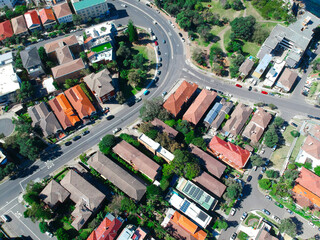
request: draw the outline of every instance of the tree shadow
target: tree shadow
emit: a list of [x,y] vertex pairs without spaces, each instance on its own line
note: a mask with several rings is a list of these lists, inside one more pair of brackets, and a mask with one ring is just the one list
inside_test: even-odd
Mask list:
[[303,234],[303,223],[300,221],[299,221],[297,217],[291,217],[291,220],[296,224],[297,230],[297,235],[299,235]]
[[243,188],[242,195],[243,193],[242,199],[244,199],[248,197],[251,193],[252,192],[252,188],[251,184],[245,184]]
[[10,180],[14,180],[20,178],[24,178],[30,175],[31,175],[39,169],[39,166],[35,165],[33,165],[33,166],[22,169],[21,171],[16,174],[10,176]]

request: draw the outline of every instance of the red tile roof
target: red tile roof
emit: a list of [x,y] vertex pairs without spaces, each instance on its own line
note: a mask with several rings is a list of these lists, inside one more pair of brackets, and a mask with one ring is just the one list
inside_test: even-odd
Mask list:
[[80,86],[81,85],[77,85],[65,91],[65,94],[71,104],[77,112],[80,118],[82,119],[85,117],[89,116],[94,112],[97,110],[95,108],[87,96],[83,91]]
[[192,123],[195,125],[197,125],[201,119],[208,109],[215,99],[218,93],[204,89],[203,89],[199,95],[188,109],[186,113],[183,116],[183,120],[187,120],[187,121]]
[[0,41],[1,41],[12,36],[13,36],[13,30],[11,25],[10,20],[6,20],[6,21],[0,23]]
[[225,192],[226,186],[218,180],[207,173],[206,172],[202,172],[199,176],[193,179],[194,182],[196,182],[214,194],[218,197],[222,197],[223,193]]
[[24,14],[28,29],[29,28],[30,28],[34,27],[38,25],[41,25],[40,20],[38,16],[38,14],[36,10],[32,10],[30,11],[29,11]]
[[222,160],[229,165],[239,170],[240,170],[245,167],[245,166],[249,159],[251,154],[249,151],[242,148],[229,142],[227,142],[223,140],[216,136],[214,137],[213,137],[209,144],[209,147],[213,154],[217,157]]
[[306,139],[301,149],[307,153],[308,154],[317,159],[320,159],[320,141],[313,137],[309,135]]
[[186,81],[184,81],[174,93],[169,96],[169,97],[163,105],[164,108],[170,113],[176,117],[180,112],[182,110],[184,103],[185,105],[195,92],[197,90],[198,86],[197,84],[193,83],[192,84]]
[[106,217],[101,223],[98,228],[95,229],[90,235],[87,239],[88,240],[112,240],[116,238],[118,231],[121,227],[122,226],[122,222],[119,219],[115,218],[114,218],[112,222],[110,219]]
[[298,178],[296,179],[296,183],[300,184],[300,185],[308,190],[314,194],[320,197],[320,177],[318,176],[314,173],[307,169],[303,167],[302,167]]
[[39,14],[42,24],[46,24],[51,23],[55,21],[56,21],[55,17],[53,13],[52,9],[50,9],[44,8],[46,9],[41,9],[39,12]]

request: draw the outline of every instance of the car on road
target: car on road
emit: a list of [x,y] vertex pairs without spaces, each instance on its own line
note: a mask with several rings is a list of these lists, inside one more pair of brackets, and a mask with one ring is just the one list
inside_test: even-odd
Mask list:
[[252,180],[252,176],[250,174],[247,178],[247,182],[250,182]]
[[240,219],[240,221],[246,220],[244,219],[248,216],[247,212],[244,212]]
[[185,42],[185,39],[183,38],[181,38],[182,42]]
[[121,128],[116,128],[112,131],[113,133],[114,134],[115,134],[120,131],[121,131]]
[[73,143],[71,141],[67,141],[65,144],[65,146],[69,146]]
[[264,209],[262,209],[262,213],[263,212],[267,215],[268,215],[269,217],[270,213],[268,210]]
[[237,233],[234,232],[230,238],[230,240],[235,240],[237,237]]
[[275,205],[281,208],[285,207],[281,204],[282,203],[277,202],[275,202]]
[[269,195],[265,195],[265,198],[271,201],[272,201],[272,199]]
[[180,33],[178,33],[180,37],[182,37],[184,36]]
[[82,136],[77,135],[79,136],[76,136],[71,140],[75,141],[79,140],[81,137]]
[[288,213],[293,214],[293,213],[290,209],[286,209]]
[[154,42],[156,47],[157,45],[158,47],[158,42],[157,41]]
[[159,57],[159,62],[162,62],[162,57]]
[[166,40],[163,40],[164,45],[166,42]]
[[165,92],[162,93],[162,97],[166,96],[167,94],[166,90]]
[[160,79],[159,78],[157,75],[154,79],[155,83],[156,82]]
[[142,99],[143,98],[139,97],[135,99],[136,104],[137,103],[141,101]]
[[243,87],[239,84],[237,84],[234,86],[241,88]]
[[295,127],[299,127],[298,126],[296,123],[292,122],[291,121],[291,125]]
[[268,92],[264,91],[261,91],[262,94],[268,95]]
[[265,151],[265,149],[262,149],[260,153],[261,154],[263,154]]
[[143,94],[146,95],[147,95],[151,92],[149,90],[145,90]]
[[125,4],[121,4],[121,8],[122,7],[126,8],[127,6]]
[[233,216],[234,216],[234,215],[236,211],[235,207],[234,209],[233,207],[230,212],[230,215]]
[[87,130],[83,132],[82,135],[83,136],[84,136],[90,133],[91,132]]
[[51,239],[54,235],[52,233],[47,231],[48,232],[45,232],[47,236],[49,236]]
[[272,216],[273,219],[278,223],[280,223],[281,219],[280,218],[276,216]]
[[161,75],[161,71],[159,69],[157,72],[158,75]]
[[248,91],[251,91],[252,90],[252,86],[249,86]]
[[261,174],[259,174],[258,179],[258,180],[262,179],[263,175]]
[[153,24],[155,24],[156,26],[157,23],[154,19]]
[[114,115],[109,115],[109,117],[108,115],[106,119],[108,120],[112,120],[114,117]]

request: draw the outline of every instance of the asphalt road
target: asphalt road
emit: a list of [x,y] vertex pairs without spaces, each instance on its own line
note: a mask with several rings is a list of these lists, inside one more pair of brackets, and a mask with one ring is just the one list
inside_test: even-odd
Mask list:
[[[116,24],[127,24],[128,20],[132,19],[135,25],[143,27],[147,29],[151,28],[159,40],[159,46],[161,53],[162,60],[161,74],[157,85],[150,89],[151,93],[144,98],[152,98],[161,95],[162,92],[167,91],[182,77],[188,80],[197,82],[202,86],[208,86],[226,93],[230,93],[239,98],[256,102],[274,103],[280,110],[283,117],[287,119],[296,114],[320,116],[319,112],[313,107],[307,104],[300,98],[279,98],[259,93],[237,88],[232,84],[217,79],[207,74],[202,73],[195,69],[185,62],[184,50],[182,42],[175,29],[158,13],[141,2],[132,1],[126,3],[128,7],[124,8],[120,6],[120,2],[116,1],[111,2],[119,12],[117,20],[114,20]],[[0,214],[6,213],[13,217],[14,221],[10,224],[17,225],[16,229],[21,229],[22,234],[29,235],[34,239],[50,239],[45,235],[41,234],[38,229],[38,226],[25,219],[20,219],[24,207],[20,205],[17,200],[19,194],[30,180],[41,179],[45,177],[99,142],[99,139],[117,127],[123,128],[133,122],[138,116],[138,111],[142,104],[141,102],[131,107],[123,106],[123,109],[116,113],[114,119],[110,121],[103,121],[90,129],[90,134],[81,138],[68,147],[63,146],[57,151],[50,153],[46,152],[51,160],[47,161],[45,156],[28,168],[23,171],[20,176],[13,180],[8,180],[0,185],[0,197],[1,203]],[[243,209],[253,208],[260,209],[265,207],[275,214],[278,210],[273,203],[266,202],[264,196],[257,192],[254,187],[248,187],[248,196],[243,199],[242,203]],[[56,38],[35,44],[37,47],[42,46],[47,42],[58,39]],[[237,212],[234,218],[230,218],[230,222],[240,218],[241,212]],[[227,235],[233,231],[232,226],[226,233]],[[82,30],[73,34],[82,35]],[[162,40],[166,40],[166,44],[163,44]],[[158,23],[153,24],[154,20]],[[30,234],[26,234],[29,230]]]

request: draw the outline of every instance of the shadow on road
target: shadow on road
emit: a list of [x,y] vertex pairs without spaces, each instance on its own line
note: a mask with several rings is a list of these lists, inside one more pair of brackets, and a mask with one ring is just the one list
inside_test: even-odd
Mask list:
[[23,169],[18,173],[14,175],[10,176],[10,180],[14,180],[20,178],[24,178],[32,174],[39,169],[39,166],[35,165],[28,167]]
[[57,144],[54,144],[45,149],[40,156],[41,161],[45,161],[43,162],[54,160],[56,158],[60,157],[63,153],[61,149],[61,146]]
[[297,217],[293,217],[291,218],[294,223],[296,224],[297,228],[297,235],[299,235],[303,234],[303,224],[299,219],[298,221]]

